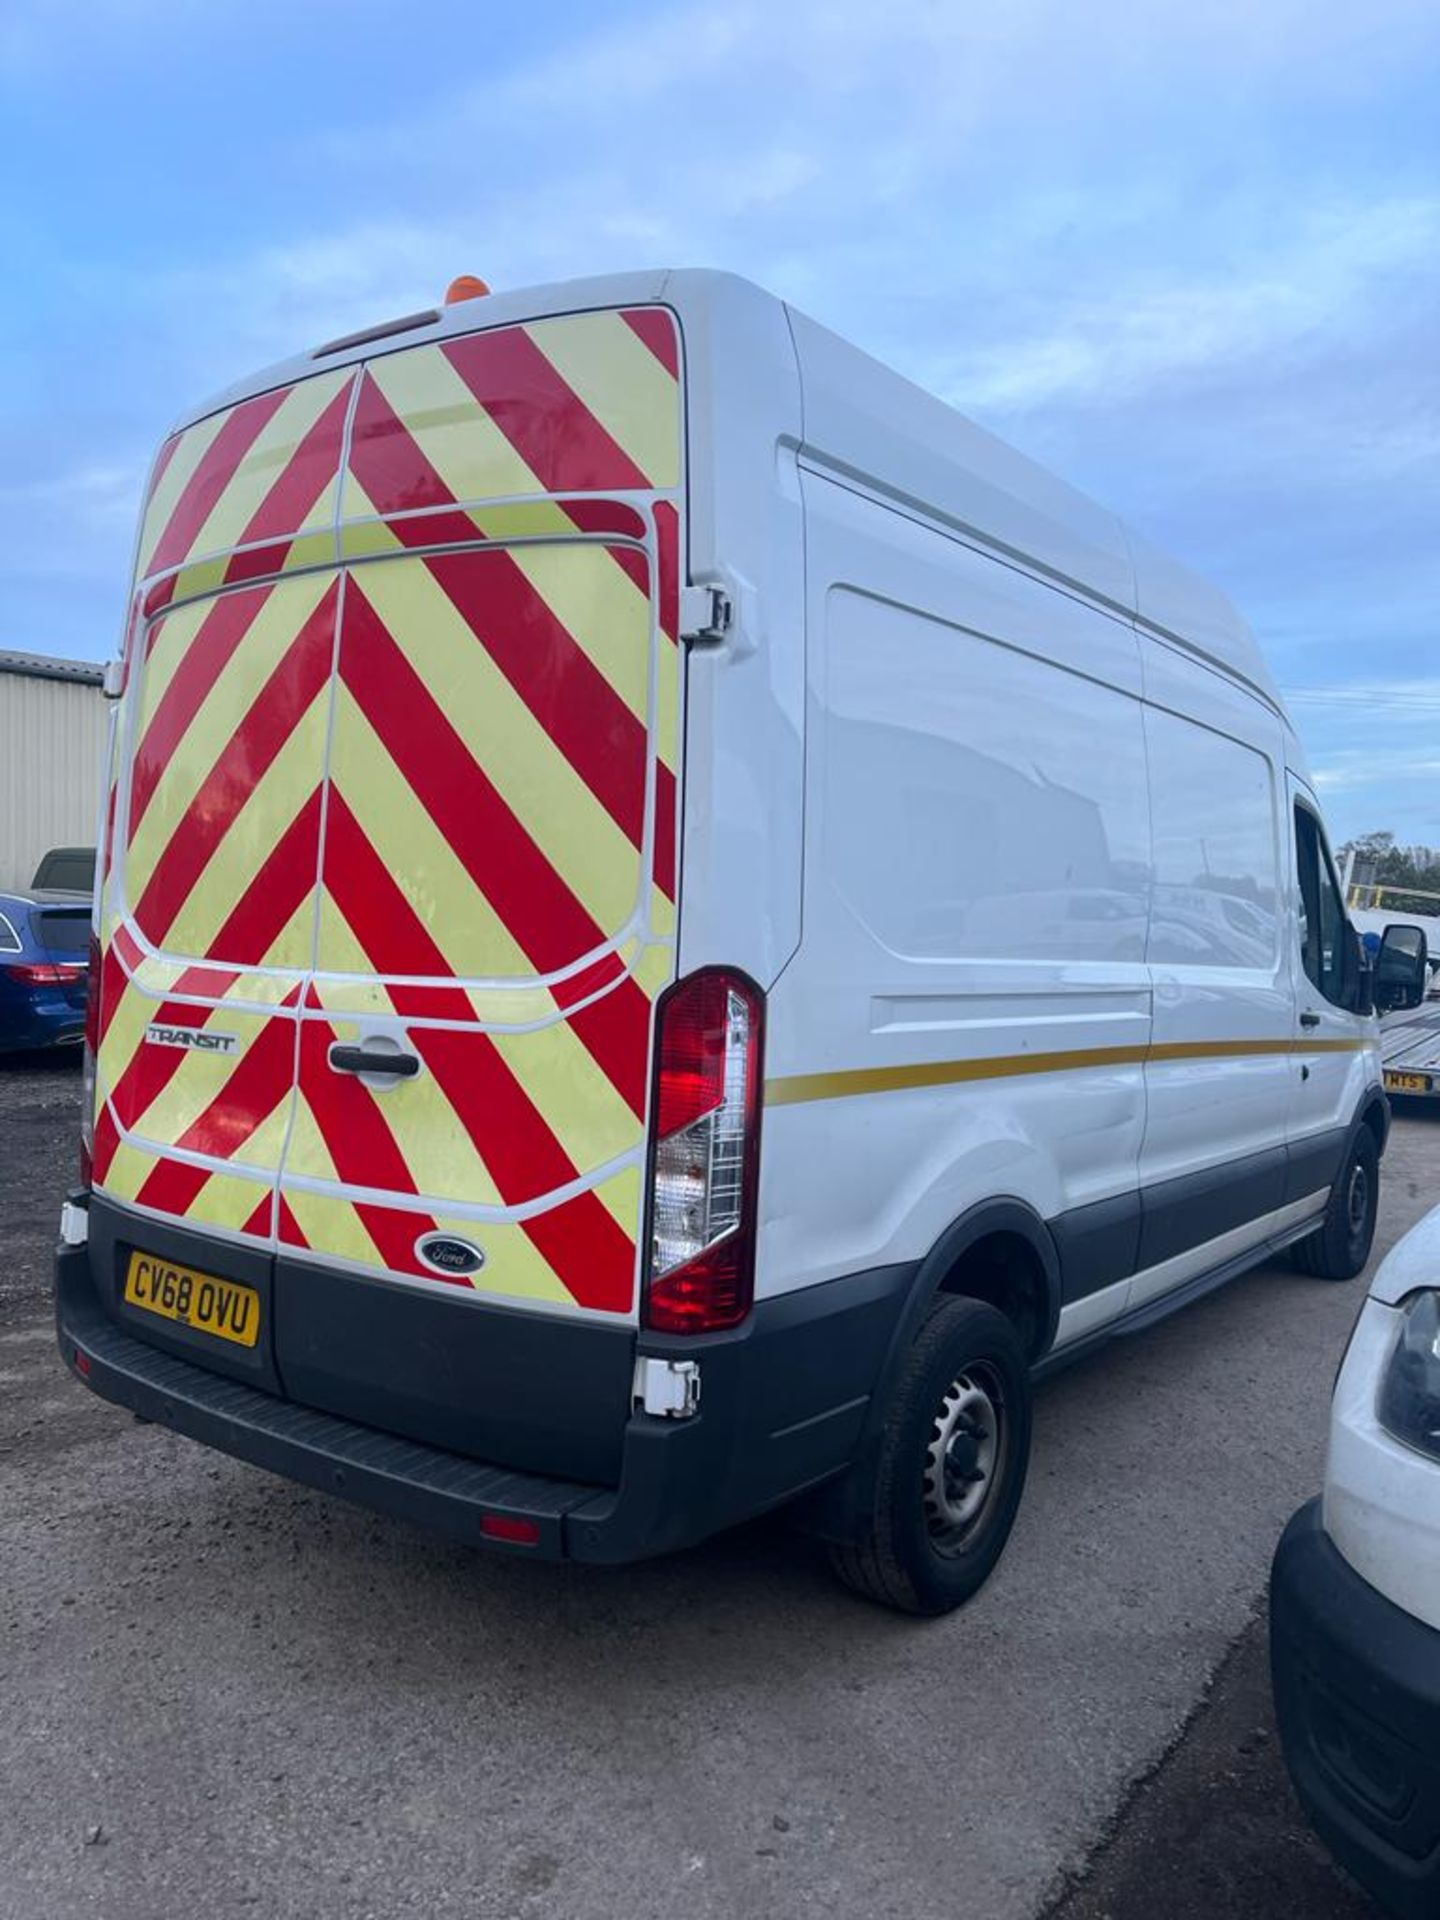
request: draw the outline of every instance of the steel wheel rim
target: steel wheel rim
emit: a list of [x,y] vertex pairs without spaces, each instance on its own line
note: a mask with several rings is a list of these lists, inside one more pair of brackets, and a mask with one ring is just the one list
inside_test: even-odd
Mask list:
[[990,1510],[1002,1479],[1009,1448],[1009,1423],[1002,1384],[996,1371],[988,1363],[978,1362],[965,1367],[947,1387],[932,1421],[922,1476],[924,1516],[931,1544],[942,1554],[951,1555],[966,1549]]
[[1358,1239],[1363,1232],[1368,1219],[1370,1192],[1370,1183],[1367,1169],[1362,1161],[1356,1161],[1352,1167],[1347,1190],[1347,1218],[1352,1239]]

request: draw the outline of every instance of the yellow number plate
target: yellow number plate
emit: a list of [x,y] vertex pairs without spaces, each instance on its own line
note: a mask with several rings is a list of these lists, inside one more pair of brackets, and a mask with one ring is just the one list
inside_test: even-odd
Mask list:
[[1431,1080],[1427,1075],[1394,1071],[1386,1071],[1383,1076],[1385,1089],[1400,1092],[1428,1093],[1431,1089]]
[[212,1277],[138,1251],[131,1256],[123,1294],[129,1304],[248,1348],[255,1346],[260,1332],[261,1306],[259,1293],[249,1286]]

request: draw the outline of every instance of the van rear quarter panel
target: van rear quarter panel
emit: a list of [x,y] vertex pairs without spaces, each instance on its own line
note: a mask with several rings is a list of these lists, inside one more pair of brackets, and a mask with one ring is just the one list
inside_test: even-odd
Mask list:
[[696,644],[687,648],[679,962],[681,974],[711,963],[739,966],[767,989],[783,969],[801,937],[806,692],[805,536],[797,456],[802,424],[800,379],[784,306],[730,275],[681,272],[666,280],[666,295],[679,315],[686,344],[687,507],[688,573],[694,583],[723,585],[733,599],[735,622],[723,645]]
[[[1138,644],[1133,627],[808,468],[803,474],[808,553],[808,718],[804,943],[772,994],[761,1196],[761,1291],[779,1291],[886,1262],[922,1258],[955,1218],[983,1199],[1018,1197],[1046,1218],[1136,1188],[1143,1124],[1142,1054],[1150,1036],[1150,987],[1145,962],[1148,819]],[[959,1083],[866,1090],[864,1077],[962,1063]],[[1095,1056],[1082,1070],[999,1074],[998,1062],[1070,1052]]]

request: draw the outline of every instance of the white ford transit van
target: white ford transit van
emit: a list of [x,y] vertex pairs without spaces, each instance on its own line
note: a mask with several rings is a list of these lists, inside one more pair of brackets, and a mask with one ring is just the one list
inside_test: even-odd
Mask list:
[[1354,1275],[1368,1256],[1387,1115],[1368,991],[1295,739],[1254,642],[1223,600],[1067,487],[781,302],[728,275],[676,271],[468,299],[325,346],[215,400],[164,442],[149,485],[117,699],[90,1009],[93,1086],[84,1186],[66,1207],[57,1275],[63,1357],[95,1392],[261,1466],[510,1552],[610,1562],[663,1552],[798,1496],[847,1581],[895,1607],[938,1613],[972,1594],[1002,1551],[1025,1481],[1035,1369],[1160,1313],[1288,1245],[1319,1275]]

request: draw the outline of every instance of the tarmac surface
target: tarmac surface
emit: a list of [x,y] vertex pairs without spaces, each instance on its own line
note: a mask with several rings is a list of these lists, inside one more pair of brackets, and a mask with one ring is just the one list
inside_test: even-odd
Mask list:
[[[461,1916],[812,1916],[836,1920],[998,1920],[1245,1916],[1348,1920],[1373,1913],[1306,1830],[1286,1784],[1270,1717],[1261,1614],[1270,1557],[1285,1520],[1320,1485],[1328,1390],[1363,1292],[1267,1267],[1040,1388],[1031,1484],[1009,1552],[991,1586],[961,1615],[921,1625],[870,1608],[831,1584],[818,1550],[772,1518],[667,1561],[613,1572],[528,1565],[461,1549],[246,1468],[93,1400],[60,1366],[49,1322],[49,1265],[59,1201],[75,1164],[76,1063],[0,1060],[0,1920]],[[1440,1196],[1440,1116],[1399,1116],[1385,1170],[1379,1252]]]

